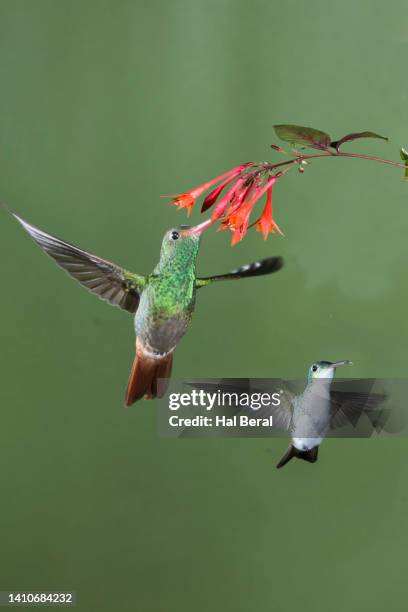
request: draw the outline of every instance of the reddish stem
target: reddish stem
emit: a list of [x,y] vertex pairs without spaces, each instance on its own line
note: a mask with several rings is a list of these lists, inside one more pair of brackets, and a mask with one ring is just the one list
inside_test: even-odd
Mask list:
[[300,164],[303,160],[307,161],[307,160],[325,157],[347,157],[374,161],[391,165],[402,168],[406,167],[405,163],[398,162],[381,158],[376,156],[355,153],[351,153],[336,151],[328,151],[324,153],[305,155],[299,155],[289,160],[275,164],[269,164],[264,167],[267,170],[272,170],[276,168],[296,164]]
[[355,158],[369,160],[391,165],[402,168],[406,167],[405,163],[402,163],[391,160],[384,159],[376,156],[365,155],[363,154],[351,153],[337,152],[336,154],[337,156]]

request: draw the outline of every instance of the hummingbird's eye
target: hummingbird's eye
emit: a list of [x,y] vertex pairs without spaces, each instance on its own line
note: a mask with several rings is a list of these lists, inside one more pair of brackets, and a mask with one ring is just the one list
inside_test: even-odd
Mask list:
[[317,365],[313,365],[312,367],[312,371],[315,372],[316,372],[318,368]]
[[174,230],[174,231],[171,232],[171,239],[174,240],[178,240],[180,235],[179,236],[179,232],[178,232]]

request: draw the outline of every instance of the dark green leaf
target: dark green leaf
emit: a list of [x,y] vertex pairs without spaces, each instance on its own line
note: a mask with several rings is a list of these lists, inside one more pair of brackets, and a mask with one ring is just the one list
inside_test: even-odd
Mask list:
[[376,133],[369,131],[362,132],[356,133],[351,133],[346,135],[337,141],[330,143],[332,147],[334,147],[338,151],[340,146],[346,142],[353,141],[357,139],[366,138],[376,138],[388,141],[388,138],[380,135]]
[[274,129],[278,137],[282,140],[290,143],[323,150],[327,150],[330,144],[331,138],[327,133],[316,129],[295,125],[290,125],[285,124],[281,125],[273,125]]
[[405,167],[404,180],[408,182],[408,152],[405,148],[401,148],[400,150],[400,154],[401,160],[405,162]]

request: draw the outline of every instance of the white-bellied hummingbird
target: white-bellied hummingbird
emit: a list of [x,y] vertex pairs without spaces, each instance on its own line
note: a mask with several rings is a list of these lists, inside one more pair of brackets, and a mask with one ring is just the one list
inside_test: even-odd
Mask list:
[[285,465],[294,457],[313,463],[317,461],[319,447],[330,430],[334,430],[350,424],[354,430],[362,414],[367,414],[371,428],[376,428],[380,421],[379,406],[384,403],[387,398],[387,394],[368,392],[365,387],[367,382],[371,385],[373,381],[362,379],[349,390],[332,389],[332,384],[336,369],[340,366],[353,364],[349,359],[335,362],[325,361],[316,361],[309,367],[307,384],[305,390],[300,395],[296,395],[287,390],[281,393],[281,402],[275,412],[276,424],[289,431],[292,439],[291,444],[276,466],[278,469]]
[[[336,369],[343,365],[352,365],[349,360],[332,362],[328,361],[318,361],[313,363],[308,370],[307,384],[303,392],[295,392],[303,382],[299,380],[265,379],[254,378],[188,381],[187,386],[208,393],[214,397],[212,412],[223,414],[227,405],[228,416],[237,415],[239,420],[241,416],[252,417],[252,421],[268,422],[272,418],[268,435],[275,436],[281,431],[287,431],[291,437],[291,444],[278,463],[276,468],[281,468],[294,457],[313,463],[317,461],[319,448],[325,437],[331,435],[349,437],[369,437],[374,431],[381,432],[387,422],[391,411],[380,406],[389,398],[386,393],[372,392],[377,379],[345,379],[333,381]],[[255,425],[251,427],[240,427],[239,433],[244,436],[253,434]],[[265,430],[261,427],[258,431],[263,434]]]
[[287,428],[291,431],[292,442],[288,449],[278,463],[276,468],[281,468],[294,457],[313,463],[317,461],[319,447],[327,433],[329,428],[332,414],[330,388],[337,367],[344,365],[351,365],[351,361],[347,360],[337,361],[338,362],[321,361],[313,363],[308,370],[308,384],[301,395],[290,395],[286,393],[287,404],[281,404],[280,408],[286,408]]

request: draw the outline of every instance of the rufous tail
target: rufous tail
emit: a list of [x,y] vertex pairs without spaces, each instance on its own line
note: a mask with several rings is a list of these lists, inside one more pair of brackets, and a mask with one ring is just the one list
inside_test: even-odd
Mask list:
[[136,340],[136,352],[129,378],[126,392],[125,405],[130,406],[141,398],[150,399],[163,395],[166,387],[164,383],[158,389],[158,379],[168,379],[171,375],[173,356],[173,351],[163,356],[157,356],[146,351],[141,343]]

